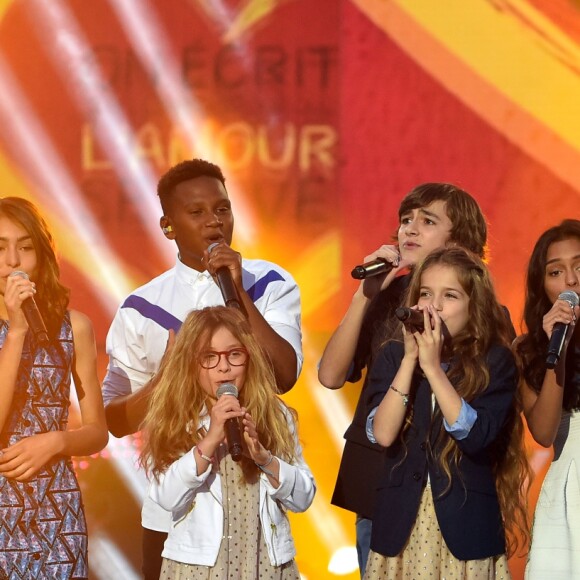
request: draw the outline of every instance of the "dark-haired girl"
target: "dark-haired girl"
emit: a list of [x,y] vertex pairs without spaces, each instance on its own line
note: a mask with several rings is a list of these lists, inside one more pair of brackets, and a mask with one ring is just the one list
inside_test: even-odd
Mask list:
[[[580,332],[576,323],[580,312],[579,306],[572,307],[573,301],[558,298],[564,292],[580,293],[580,220],[569,219],[543,233],[536,243],[528,265],[524,317],[528,333],[516,342],[515,349],[522,366],[522,393],[525,415],[529,429],[536,442],[545,447],[554,446],[554,459],[544,480],[536,508],[531,545],[525,578],[562,580],[580,577]],[[569,326],[559,361],[553,369],[547,368],[546,361],[549,342],[555,327],[559,322]]]
[[[92,326],[88,318],[78,312],[67,310],[69,293],[61,284],[52,237],[45,222],[33,204],[21,198],[7,197],[0,200],[0,567],[6,578],[88,578],[87,533],[80,489],[69,456],[94,454],[106,445],[108,437],[96,367],[96,350]],[[34,299],[47,329],[48,341],[42,341],[29,329],[22,303]],[[71,376],[74,380],[80,407],[81,426],[75,429],[67,429]]]

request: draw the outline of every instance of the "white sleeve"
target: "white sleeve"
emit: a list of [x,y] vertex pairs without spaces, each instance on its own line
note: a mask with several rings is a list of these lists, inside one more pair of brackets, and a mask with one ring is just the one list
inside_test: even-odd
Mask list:
[[191,503],[193,497],[199,488],[204,484],[211,472],[211,464],[209,464],[205,472],[196,475],[197,468],[194,456],[195,447],[180,458],[171,464],[167,470],[159,476],[158,481],[154,477],[149,488],[149,497],[164,509],[170,512],[178,511]]
[[301,320],[301,301],[299,288],[290,274],[281,269],[284,277],[283,281],[269,285],[268,290],[263,298],[264,304],[256,304],[265,319],[275,332],[287,341],[295,351],[297,359],[297,377],[300,374],[303,362]]
[[134,309],[121,307],[117,312],[109,330],[106,341],[106,350],[109,357],[108,369],[103,384],[103,399],[105,406],[113,399],[139,390],[149,381],[158,369],[167,342],[168,332],[158,325],[146,320]]
[[302,449],[297,436],[295,423],[289,412],[285,411],[288,421],[290,425],[295,446],[295,461],[290,464],[278,458],[279,466],[279,487],[275,488],[271,485],[265,473],[261,473],[261,479],[266,491],[273,499],[277,500],[289,510],[293,512],[303,512],[312,504],[316,491],[316,485],[313,475],[302,454]]

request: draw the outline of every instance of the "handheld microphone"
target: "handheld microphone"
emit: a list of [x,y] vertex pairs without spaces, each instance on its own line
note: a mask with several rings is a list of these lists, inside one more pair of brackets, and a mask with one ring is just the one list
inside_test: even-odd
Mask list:
[[406,325],[415,327],[417,330],[424,331],[424,315],[422,311],[416,310],[406,307],[401,307],[396,309],[395,314],[398,319]]
[[[242,309],[238,293],[233,280],[230,270],[226,267],[219,267],[215,273],[216,279],[226,306],[236,308],[242,311]],[[217,243],[211,243],[207,249],[210,254],[214,248],[220,244]]]
[[[38,343],[43,344],[47,344],[49,341],[47,330],[36,303],[33,297],[30,297],[24,300],[21,307],[29,327]],[[30,276],[25,272],[17,270],[10,273],[10,277],[18,276],[28,280]]]
[[366,278],[388,273],[394,268],[394,264],[383,258],[377,258],[377,259],[367,262],[361,265],[357,265],[351,272],[351,276],[355,279],[361,280]]
[[[225,429],[228,445],[228,450],[233,460],[237,462],[242,458],[242,436],[238,419],[236,418],[232,418],[225,421]],[[224,395],[229,395],[238,398],[238,389],[233,383],[224,383],[217,388],[216,397],[219,398]]]
[[[560,358],[566,339],[568,330],[571,326],[562,322],[558,322],[554,325],[548,347],[548,351],[546,361],[546,366],[549,370],[555,368]],[[579,304],[580,299],[577,293],[573,291],[563,291],[558,297],[559,300],[564,300],[568,302],[571,308],[573,308]]]

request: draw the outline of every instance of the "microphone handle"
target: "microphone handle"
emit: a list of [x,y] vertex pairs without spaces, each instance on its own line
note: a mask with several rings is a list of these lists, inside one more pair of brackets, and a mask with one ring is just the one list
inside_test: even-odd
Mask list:
[[409,326],[409,325],[414,327],[422,331],[424,330],[424,315],[422,311],[416,310],[406,307],[401,307],[396,309],[395,314],[398,319],[402,322]]
[[[25,299],[21,307],[27,322],[29,328],[37,341],[42,344],[45,344],[49,342],[48,332],[36,303],[33,297]],[[29,281],[29,276],[25,271],[16,270],[11,272],[9,276],[13,277],[17,276]]]
[[394,267],[392,263],[382,258],[378,258],[374,260],[361,265],[357,265],[351,272],[351,276],[355,279],[361,280],[370,277],[388,273]]
[[561,322],[559,322],[554,325],[548,348],[548,352],[546,360],[546,367],[549,369],[554,369],[559,362],[566,338],[569,326]]
[[38,342],[42,344],[48,343],[49,339],[46,327],[33,297],[25,299],[21,306],[29,327]]
[[[219,287],[226,306],[238,309],[247,317],[248,315],[245,308],[242,304],[239,295],[229,268],[224,266],[216,270],[215,275]],[[211,253],[215,247],[219,245],[218,243],[213,243],[208,246],[207,252]]]
[[242,458],[242,438],[241,431],[238,419],[234,418],[235,419],[228,419],[225,423],[225,429],[228,445],[228,450],[233,460],[237,462]]
[[242,310],[237,290],[234,283],[231,273],[227,267],[223,267],[216,270],[216,275],[219,287],[226,306],[236,308]]

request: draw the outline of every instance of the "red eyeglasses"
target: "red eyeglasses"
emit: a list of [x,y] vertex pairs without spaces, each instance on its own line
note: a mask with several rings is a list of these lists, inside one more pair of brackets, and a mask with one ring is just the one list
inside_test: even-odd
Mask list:
[[200,358],[200,365],[206,369],[213,369],[219,365],[222,355],[224,355],[231,366],[243,366],[247,361],[249,355],[246,349],[238,347],[227,351],[207,351],[203,353]]

